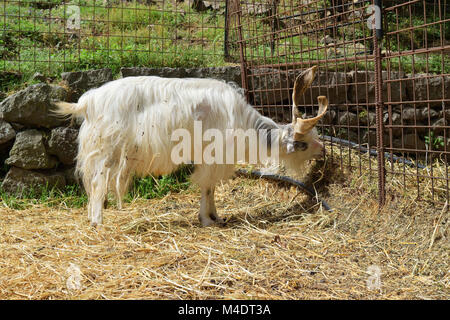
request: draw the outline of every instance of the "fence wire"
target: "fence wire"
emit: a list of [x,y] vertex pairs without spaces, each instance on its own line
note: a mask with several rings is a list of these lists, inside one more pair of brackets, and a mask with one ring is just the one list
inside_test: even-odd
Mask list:
[[57,77],[61,72],[110,67],[115,73],[122,67],[138,66],[153,67],[182,67],[214,66],[223,64],[223,44],[224,40],[225,0],[202,1],[198,0],[80,0],[65,1],[61,0],[2,0],[0,4],[0,67],[3,89],[19,78],[26,81],[37,72],[49,77]]
[[279,122],[291,122],[291,91],[295,77],[303,69],[317,64],[319,69],[316,79],[303,98],[300,108],[305,117],[317,112],[316,96],[326,95],[330,102],[329,111],[320,125],[320,131],[327,143],[333,146],[331,156],[339,161],[341,168],[349,168],[378,181],[380,202],[384,202],[386,180],[393,181],[406,187],[413,179],[417,197],[443,203],[449,200],[449,180],[447,163],[450,158],[450,0],[214,0],[208,1],[198,0],[3,0],[0,5],[0,91],[11,91],[17,83],[32,83],[36,71],[49,79],[57,78],[61,72],[109,67],[116,74],[121,67],[141,66],[150,67],[178,67],[220,66],[229,62],[241,63],[242,83],[249,101],[261,112]]
[[450,4],[447,0],[386,1],[343,0],[229,0],[230,23],[229,50],[230,59],[240,59],[243,73],[243,82],[249,101],[264,114],[282,122],[290,122],[292,113],[291,89],[296,76],[300,70],[316,65],[320,67],[316,79],[304,97],[299,110],[306,116],[317,113],[316,96],[325,94],[330,102],[328,114],[320,126],[324,138],[336,146],[331,155],[339,160],[341,167],[359,170],[361,173],[378,179],[380,203],[385,201],[385,178],[405,186],[408,179],[415,180],[416,190],[407,190],[417,194],[417,198],[424,198],[443,203],[449,199],[448,163],[450,147],[448,119],[450,115]]

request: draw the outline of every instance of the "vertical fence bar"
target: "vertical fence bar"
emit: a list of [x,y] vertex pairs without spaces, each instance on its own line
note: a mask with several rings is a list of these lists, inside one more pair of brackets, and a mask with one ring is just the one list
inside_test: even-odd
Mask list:
[[378,175],[379,201],[380,206],[384,205],[386,196],[385,189],[385,169],[384,146],[383,135],[384,131],[383,116],[383,111],[384,107],[382,90],[383,86],[382,69],[382,60],[381,47],[383,34],[382,23],[382,18],[383,14],[382,9],[382,0],[374,0],[375,10],[375,27],[373,31],[374,33],[374,48],[375,70],[375,91],[376,113],[376,124],[377,146]]
[[230,12],[229,3],[230,0],[225,0],[225,10],[224,14],[225,18],[224,25],[224,42],[223,46],[224,54],[224,59],[226,62],[229,58],[230,60],[229,45],[229,28],[230,23],[229,12]]
[[241,21],[242,7],[239,1],[236,1],[236,17],[237,21],[238,37],[240,55],[241,77],[242,83],[242,87],[245,91],[245,96],[246,94],[247,101],[249,101],[249,93],[247,79],[247,67],[244,49],[244,42],[242,32],[242,23]]

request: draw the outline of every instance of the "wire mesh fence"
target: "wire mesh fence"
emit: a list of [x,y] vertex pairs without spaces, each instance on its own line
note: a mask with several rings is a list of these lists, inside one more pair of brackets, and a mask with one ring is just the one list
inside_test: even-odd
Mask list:
[[448,165],[450,146],[449,142],[450,76],[450,2],[443,0],[437,1],[388,1],[384,10],[386,36],[385,41],[386,50],[382,58],[386,76],[383,80],[387,88],[384,106],[385,114],[384,149],[391,154],[397,153],[404,157],[409,157],[426,166],[426,169],[420,169],[417,165],[415,170],[409,172],[402,167],[386,166],[387,172],[389,178],[405,180],[409,177],[416,180],[416,193],[420,196],[425,185],[429,190],[434,200],[449,201]]
[[331,157],[338,157],[341,166],[378,178],[380,203],[385,201],[385,178],[405,186],[407,179],[415,179],[416,190],[408,191],[436,202],[446,202],[449,196],[447,161],[449,157],[450,145],[448,125],[450,99],[450,3],[444,0],[388,1],[340,0],[266,0],[230,0],[229,10],[234,28],[230,35],[230,56],[241,59],[244,86],[247,91],[247,97],[262,113],[279,121],[291,122],[291,88],[298,71],[314,65],[319,66],[319,71],[300,108],[305,117],[317,111],[316,96],[325,94],[330,100],[329,112],[319,128],[324,139],[333,145]]
[[121,67],[134,66],[161,67],[217,66],[224,63],[223,54],[225,0],[202,1],[196,0],[84,0],[2,0],[0,4],[0,70],[3,70],[3,87],[8,81],[9,76],[13,82],[18,77],[26,79],[38,72],[48,76],[55,76],[64,71],[69,71],[109,67],[115,72]]
[[71,0],[3,0],[0,5],[0,91],[13,88],[16,83],[30,79],[36,71],[48,77],[57,77],[61,72],[109,67],[115,74],[121,67],[134,66],[157,67],[185,67],[218,66],[233,62],[241,63],[242,83],[249,101],[261,112],[279,122],[290,122],[292,113],[291,91],[295,77],[301,70],[314,65],[320,66],[316,79],[303,98],[300,110],[306,117],[317,112],[317,96],[325,94],[330,102],[329,111],[319,127],[322,136],[332,148],[331,157],[338,160],[341,167],[356,170],[370,178],[378,179],[380,203],[384,201],[386,179],[405,186],[407,181],[414,180],[416,188],[408,191],[435,202],[444,202],[449,200],[449,180],[447,164],[450,157],[450,2],[446,0],[231,0]]

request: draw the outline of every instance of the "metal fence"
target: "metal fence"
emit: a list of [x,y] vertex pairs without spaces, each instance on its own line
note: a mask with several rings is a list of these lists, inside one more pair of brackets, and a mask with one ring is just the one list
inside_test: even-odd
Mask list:
[[18,77],[26,80],[38,72],[50,77],[59,75],[62,71],[69,71],[109,67],[115,72],[121,67],[133,66],[162,67],[216,66],[224,63],[223,52],[225,8],[225,0],[203,1],[199,0],[46,0],[2,0],[0,4],[0,70],[2,74],[2,87],[6,86],[9,78],[16,82]]
[[387,180],[410,187],[411,178],[417,197],[443,203],[449,199],[449,180],[447,163],[450,158],[450,133],[448,123],[450,119],[450,1],[444,0],[365,1],[361,0],[229,0],[230,32],[228,36],[230,57],[241,61],[243,85],[247,91],[247,99],[263,113],[279,121],[291,122],[291,90],[295,76],[299,70],[315,65],[319,66],[319,71],[300,108],[305,115],[312,114],[317,108],[315,99],[319,94],[328,96],[330,103],[329,113],[320,126],[323,137],[333,146],[331,156],[339,159],[341,167],[355,169],[379,180],[379,203],[385,203]]
[[328,114],[320,125],[321,133],[332,148],[331,156],[339,161],[341,168],[356,169],[368,177],[378,179],[380,203],[385,201],[387,179],[409,187],[412,179],[416,195],[437,202],[448,202],[450,190],[447,164],[450,158],[450,0],[213,0],[209,1],[197,0],[3,0],[0,5],[0,91],[11,89],[11,84],[31,79],[36,71],[47,77],[56,77],[62,72],[107,67],[116,72],[122,67],[133,66],[159,67],[164,66],[216,66],[231,62],[241,63],[242,81],[249,101],[262,113],[280,122],[289,122],[292,109],[291,90],[295,76],[300,70],[318,64],[319,71],[300,108],[306,117],[317,111],[316,96],[325,94],[331,103]]

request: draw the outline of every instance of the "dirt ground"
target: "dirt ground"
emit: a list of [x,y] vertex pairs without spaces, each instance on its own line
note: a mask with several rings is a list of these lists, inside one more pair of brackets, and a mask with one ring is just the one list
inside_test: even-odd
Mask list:
[[370,180],[356,169],[352,172],[344,172],[329,163],[325,168],[317,168],[311,179],[315,181],[318,194],[334,208],[333,212],[326,211],[302,191],[265,180],[237,177],[216,189],[216,204],[221,216],[228,220],[225,226],[201,227],[197,217],[200,195],[195,185],[180,193],[170,194],[162,199],[138,200],[128,203],[119,211],[113,204],[105,213],[103,226],[94,228],[89,225],[85,208],[69,208],[62,204],[57,206],[35,205],[25,210],[15,210],[2,206],[0,212],[0,299],[450,299],[449,251],[449,214],[447,208],[414,200],[392,186],[388,186],[388,202],[382,210],[378,210],[375,179]]

